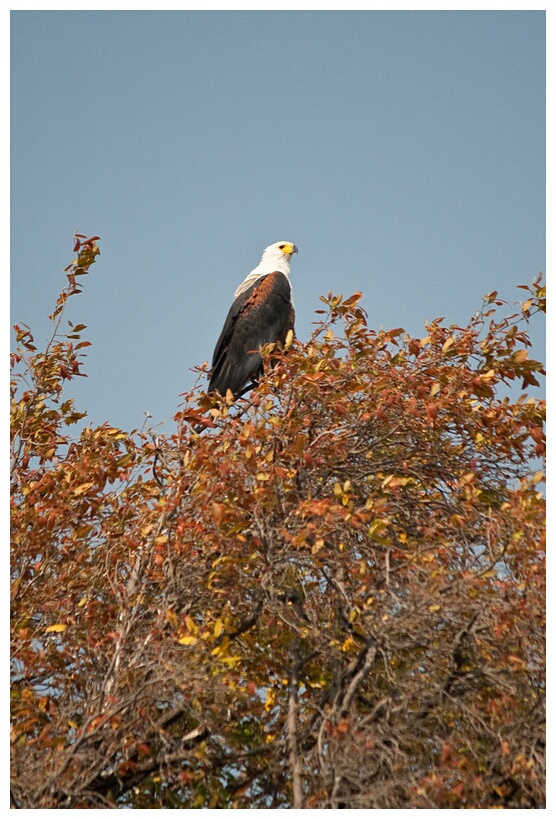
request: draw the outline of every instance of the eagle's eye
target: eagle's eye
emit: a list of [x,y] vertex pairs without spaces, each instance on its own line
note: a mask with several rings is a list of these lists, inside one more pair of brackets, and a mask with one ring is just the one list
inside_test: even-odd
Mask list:
[[279,246],[279,249],[283,250],[285,247],[285,245],[283,244]]

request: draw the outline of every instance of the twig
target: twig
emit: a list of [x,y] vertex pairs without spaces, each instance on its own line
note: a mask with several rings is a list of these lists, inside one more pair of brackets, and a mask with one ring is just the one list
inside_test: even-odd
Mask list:
[[297,722],[298,700],[299,676],[299,652],[298,641],[296,637],[295,646],[295,653],[290,675],[287,725],[290,766],[292,775],[293,809],[299,809],[303,807],[303,793],[301,779],[301,765],[298,753],[297,736]]
[[359,686],[367,675],[375,662],[377,651],[377,647],[373,644],[366,647],[361,653],[359,657],[355,672],[344,696],[339,710],[340,716],[344,715],[347,711]]

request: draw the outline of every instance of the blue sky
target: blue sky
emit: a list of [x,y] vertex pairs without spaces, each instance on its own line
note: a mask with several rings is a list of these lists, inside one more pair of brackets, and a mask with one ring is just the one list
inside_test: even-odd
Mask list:
[[[520,297],[516,285],[529,282],[545,267],[545,14],[539,11],[353,12],[264,12],[16,11],[11,14],[11,156],[12,160],[11,275],[12,321],[26,321],[41,344],[49,334],[48,316],[65,281],[63,269],[72,259],[72,231],[101,236],[101,255],[67,316],[88,325],[87,378],[69,383],[68,390],[95,425],[107,421],[127,429],[141,426],[147,411],[171,433],[181,394],[195,383],[191,367],[209,360],[237,285],[257,263],[264,246],[285,238],[300,247],[291,267],[299,338],[308,339],[321,294],[362,292],[371,327],[405,327],[411,334],[425,336],[424,321],[441,315],[454,324],[466,322],[486,292],[496,289],[509,301]],[[537,357],[545,357],[541,322],[532,332]]]

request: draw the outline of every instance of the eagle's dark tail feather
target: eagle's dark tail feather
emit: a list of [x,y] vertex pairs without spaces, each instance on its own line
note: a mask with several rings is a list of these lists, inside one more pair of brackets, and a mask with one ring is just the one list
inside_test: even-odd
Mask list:
[[224,398],[229,388],[236,399],[247,390],[241,390],[248,382],[255,382],[262,373],[262,361],[259,355],[255,354],[258,361],[253,361],[254,355],[248,359],[241,365],[232,365],[229,360],[225,359],[217,365],[212,374],[209,383],[208,392],[218,392]]

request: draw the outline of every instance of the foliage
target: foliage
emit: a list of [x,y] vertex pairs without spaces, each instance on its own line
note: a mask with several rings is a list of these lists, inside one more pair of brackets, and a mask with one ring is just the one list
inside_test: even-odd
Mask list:
[[306,344],[291,340],[285,353],[267,348],[274,365],[249,400],[233,405],[195,390],[185,396],[174,436],[155,440],[148,431],[126,433],[107,424],[69,436],[69,428],[83,417],[62,391],[81,372],[83,324],[59,333],[64,306],[98,255],[97,238],[77,237],[77,255],[53,315],[54,335],[44,352],[37,352],[29,328],[19,327],[12,397],[12,794],[14,806],[32,808],[158,807],[171,808],[443,808],[542,807],[544,803],[544,502],[540,491],[544,403],[505,385],[536,386],[542,365],[528,357],[527,321],[544,308],[544,289],[537,279],[515,316],[498,318],[502,301],[492,292],[465,328],[430,322],[423,339],[409,337],[403,330],[371,331],[357,293],[346,300],[329,294],[312,338]]

